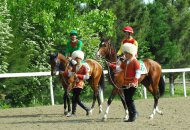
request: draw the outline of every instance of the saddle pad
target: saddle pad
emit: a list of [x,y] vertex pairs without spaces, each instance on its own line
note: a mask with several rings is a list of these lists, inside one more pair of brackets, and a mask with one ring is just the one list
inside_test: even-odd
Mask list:
[[88,70],[89,73],[91,69],[90,68],[90,67],[87,62],[83,61],[82,60],[82,64],[86,66]]
[[148,73],[145,65],[143,61],[142,60],[138,60],[138,61],[140,64],[141,75],[142,74],[147,74]]

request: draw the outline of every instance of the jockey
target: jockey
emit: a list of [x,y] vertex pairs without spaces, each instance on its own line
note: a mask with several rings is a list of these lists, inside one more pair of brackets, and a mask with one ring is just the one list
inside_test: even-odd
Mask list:
[[75,76],[76,83],[72,90],[73,91],[72,104],[72,114],[70,113],[68,113],[67,117],[74,115],[75,115],[76,111],[77,104],[83,108],[86,112],[86,115],[89,115],[90,113],[90,108],[89,108],[82,102],[81,102],[80,98],[80,94],[83,89],[84,85],[84,80],[89,79],[88,68],[80,62],[84,59],[84,54],[81,50],[77,50],[72,53],[72,57],[76,62],[76,63],[72,68],[71,72],[67,72],[66,74],[68,77]]
[[[117,53],[118,56],[121,56],[122,54],[122,45],[127,43],[136,45],[137,47],[137,51],[138,49],[138,43],[132,36],[134,33],[133,28],[129,26],[127,26],[122,29],[122,30],[125,34],[125,38],[122,42],[119,50]],[[124,60],[122,57],[121,60]],[[137,54],[136,55],[137,57]]]
[[81,50],[83,44],[82,41],[77,39],[78,34],[76,30],[72,30],[70,33],[70,38],[67,43],[66,51],[65,56],[71,56],[72,53],[77,50]]
[[125,71],[124,83],[122,88],[125,90],[123,90],[124,92],[125,98],[129,113],[129,119],[125,121],[130,122],[131,122],[135,121],[137,114],[133,98],[134,95],[137,87],[138,85],[138,79],[139,79],[141,74],[140,73],[140,65],[135,56],[137,52],[137,46],[133,44],[125,44],[123,45],[122,46],[122,51],[125,56],[126,60],[119,65],[111,64],[111,63],[109,64],[110,68],[118,70],[122,70]]
[[[83,44],[82,41],[77,39],[78,34],[76,30],[72,30],[70,33],[70,38],[67,43],[66,51],[65,56],[67,57],[71,56],[72,53],[77,50],[81,50]],[[70,66],[72,66],[77,62],[70,60],[72,59],[69,59],[70,63]]]

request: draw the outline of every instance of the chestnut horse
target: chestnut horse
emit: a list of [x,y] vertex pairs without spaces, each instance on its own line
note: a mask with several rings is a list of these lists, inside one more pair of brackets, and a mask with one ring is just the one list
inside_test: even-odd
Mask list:
[[[143,61],[146,67],[148,73],[146,74],[141,74],[141,76],[139,79],[139,83],[143,84],[153,96],[154,98],[154,102],[153,111],[151,115],[148,117],[153,118],[156,113],[162,114],[162,110],[161,112],[158,108],[158,101],[159,97],[163,95],[165,90],[165,83],[163,78],[162,73],[161,67],[157,62],[150,59],[144,59]],[[117,94],[121,95],[122,94],[122,90],[121,88],[123,84],[124,80],[124,71],[118,72],[113,75],[114,72],[113,71],[109,69],[109,66],[107,66],[108,68],[108,72],[113,85],[115,86],[113,89],[111,94],[108,100],[107,106],[105,114],[103,118],[105,120],[107,119],[107,115],[109,110],[109,104],[110,106],[112,99],[113,101],[113,97]],[[97,55],[103,58],[108,62],[115,63],[117,62],[117,56],[115,48],[110,42],[110,40],[105,40],[100,43],[98,53],[97,51]],[[124,107],[126,111],[126,109],[125,102],[123,101],[122,101],[125,107]]]
[[[64,89],[64,94],[63,98],[64,102],[64,113],[65,115],[69,112],[71,111],[69,94],[70,88],[70,84],[69,80],[70,78],[64,76],[61,72],[66,71],[68,71],[70,67],[69,66],[70,62],[69,61],[65,56],[60,53],[55,54],[51,55],[50,56],[51,74],[51,75],[55,75],[57,71],[60,71],[59,76],[59,78],[61,82]],[[97,98],[98,101],[99,109],[99,113],[103,112],[102,111],[102,102],[99,95],[104,89],[104,75],[102,67],[99,63],[94,60],[90,59],[87,59],[86,62],[89,66],[90,68],[89,73],[90,77],[88,81],[91,85],[91,87],[93,91],[93,102],[91,108],[91,114],[95,104]],[[68,105],[68,112],[67,109],[67,103]]]

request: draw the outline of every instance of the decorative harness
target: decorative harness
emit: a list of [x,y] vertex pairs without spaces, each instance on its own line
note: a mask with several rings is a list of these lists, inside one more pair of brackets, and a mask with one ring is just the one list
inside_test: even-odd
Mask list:
[[[114,83],[114,82],[112,78],[111,73],[110,66],[109,68],[108,62],[111,63],[117,63],[117,62],[113,62],[109,60],[105,60],[107,59],[105,57],[104,59],[106,63],[106,65],[108,69],[108,74],[111,81],[115,88],[120,89],[124,89],[119,87]],[[113,56],[114,51],[115,51],[115,47],[113,47],[114,50],[113,49],[112,51],[112,47],[110,42],[106,42],[108,43],[108,48],[107,46],[108,51],[108,55],[110,58],[112,54]],[[117,61],[117,55],[116,57],[116,61]],[[100,45],[100,47],[101,47],[101,46]]]
[[[57,57],[54,59],[56,64],[56,68],[60,67],[60,60],[58,58],[58,54]],[[68,82],[66,80],[64,75],[63,78],[62,78],[64,82],[67,86],[69,86]],[[69,62],[63,65],[65,65],[65,69],[66,71],[66,68],[70,67],[69,66]],[[58,71],[63,73],[64,71],[60,71],[58,68]]]

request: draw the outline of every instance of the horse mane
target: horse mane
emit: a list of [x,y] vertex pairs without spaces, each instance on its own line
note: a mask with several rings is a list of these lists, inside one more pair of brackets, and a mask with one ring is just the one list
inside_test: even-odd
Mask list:
[[63,55],[64,54],[58,53],[57,58],[58,59],[62,62],[67,63],[68,63],[68,59]]

